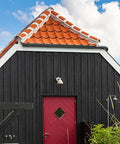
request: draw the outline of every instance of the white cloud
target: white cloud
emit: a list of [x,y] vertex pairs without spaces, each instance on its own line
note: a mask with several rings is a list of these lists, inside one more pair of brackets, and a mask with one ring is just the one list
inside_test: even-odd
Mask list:
[[1,50],[7,45],[5,44],[10,42],[12,38],[12,34],[10,32],[6,31],[2,31],[1,33],[0,31],[0,50]]
[[[80,28],[94,36],[99,38],[101,41],[100,45],[108,46],[110,54],[117,59],[120,58],[120,12],[119,2],[116,1],[108,3],[104,3],[101,8],[105,11],[101,13],[98,11],[98,7],[95,5],[95,1],[100,1],[98,0],[74,0],[74,3],[73,0],[61,0],[61,3],[53,5],[49,5],[52,7],[58,12],[63,16],[76,25]],[[14,17],[16,18],[23,23],[28,23],[32,20],[33,16],[34,18],[40,14],[43,11],[49,7],[43,2],[40,3],[38,2],[37,1],[35,6],[31,8],[31,12],[29,14],[19,10],[17,12],[13,12]]]
[[1,33],[0,31],[0,39],[2,39],[6,41],[10,38],[11,38],[12,34],[10,32],[6,31],[2,31]]
[[[30,9],[32,10],[31,15],[35,17],[34,18],[36,17],[42,12],[49,7],[47,5],[46,6],[44,2],[39,3],[37,2],[36,1],[36,5]],[[51,7],[55,10],[62,15],[67,17],[67,19],[72,20],[72,19],[71,15],[70,15],[68,10],[60,4],[55,4],[57,5],[50,5],[50,7]]]
[[14,12],[12,13],[15,18],[16,18],[23,23],[27,23],[31,22],[32,18],[31,16],[26,13],[19,10],[16,11],[18,12]]
[[[109,51],[112,55],[113,56],[117,58],[120,58],[120,34],[120,11],[119,4],[116,0],[116,2],[105,3],[101,6],[104,10],[103,14],[98,11],[98,7],[95,5],[95,1],[99,1],[97,0],[74,0],[74,3],[73,0],[62,0],[61,3],[62,4],[50,5],[52,7],[58,12],[76,25],[85,31],[95,36],[102,40],[101,41],[100,45],[104,45],[108,47],[109,49]],[[48,7],[48,6],[43,3],[44,2],[38,3],[37,1],[36,6],[35,5],[32,9],[31,15],[32,15],[35,17]]]

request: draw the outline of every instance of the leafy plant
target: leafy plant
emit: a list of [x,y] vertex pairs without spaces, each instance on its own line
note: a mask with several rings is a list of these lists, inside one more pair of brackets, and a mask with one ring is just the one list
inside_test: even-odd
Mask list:
[[102,124],[98,124],[97,126],[96,124],[92,130],[91,137],[89,141],[90,141],[90,144],[120,144],[120,127],[115,127],[111,126],[111,127],[104,128],[104,125]]
[[[89,138],[90,144],[120,144],[120,121],[116,118],[115,113],[114,104],[112,98],[110,97],[111,106],[112,106],[113,113],[108,112],[106,108],[101,104],[99,100],[96,101],[101,105],[101,106],[109,115],[110,120],[113,122],[113,125],[109,127],[107,127],[105,128],[103,124],[94,125],[93,129],[92,130],[90,140]],[[120,85],[118,81],[117,84],[120,92]],[[119,103],[120,103],[119,99],[118,102]]]

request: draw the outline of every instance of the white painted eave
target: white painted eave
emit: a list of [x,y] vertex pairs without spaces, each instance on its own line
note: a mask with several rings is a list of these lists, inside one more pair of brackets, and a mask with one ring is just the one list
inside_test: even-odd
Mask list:
[[86,49],[80,48],[72,48],[66,47],[68,48],[63,47],[65,48],[59,47],[29,47],[23,46],[20,44],[14,44],[0,59],[0,67],[2,67],[12,56],[16,51],[27,51],[42,52],[67,52],[72,53],[70,52],[79,53],[97,53],[101,54],[112,67],[120,74],[120,66],[114,59],[106,50],[102,49],[97,49],[99,48],[93,49],[89,49],[91,48]]

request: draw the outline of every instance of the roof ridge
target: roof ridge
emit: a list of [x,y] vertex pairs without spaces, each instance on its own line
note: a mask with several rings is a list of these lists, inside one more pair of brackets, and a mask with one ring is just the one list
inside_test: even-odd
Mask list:
[[32,34],[37,32],[39,28],[43,26],[45,22],[47,22],[50,16],[52,16],[52,18],[56,20],[56,18],[58,22],[59,20],[63,26],[67,27],[72,31],[75,33],[77,33],[80,37],[85,39],[89,41],[90,43],[95,44],[99,44],[97,43],[101,41],[97,38],[93,36],[88,33],[87,33],[73,24],[65,18],[55,11],[54,10],[52,7],[50,7],[45,10],[37,17],[28,25],[25,27],[26,28],[22,30],[21,33],[20,32],[17,36],[21,38],[21,42],[23,42],[32,36]]
[[32,34],[37,32],[39,28],[43,26],[44,24],[49,18],[51,14],[51,11],[55,10],[51,7],[50,7],[45,10],[39,15],[28,25],[21,31],[23,32],[20,32],[17,36],[21,38],[21,42],[25,42],[24,41],[32,36]]
[[97,38],[93,36],[88,33],[87,33],[73,24],[65,18],[55,11],[51,11],[51,15],[52,15],[54,19],[57,19],[63,23],[60,24],[64,24],[62,25],[66,26],[72,30],[74,30],[72,31],[76,33],[80,35],[79,36],[88,40],[89,42],[95,44],[93,43],[98,44],[96,43],[100,42],[100,39]]
[[38,28],[41,28],[44,24],[44,23],[48,21],[50,16],[55,20],[60,22],[61,24],[62,25],[68,28],[69,28],[70,31],[77,34],[82,38],[89,41],[90,44],[91,42],[91,45],[97,45],[98,41],[99,42],[101,41],[97,38],[92,36],[79,28],[70,22],[65,18],[58,13],[51,7],[48,8],[41,13],[29,24],[11,41],[1,52],[0,50],[0,59],[11,47],[11,46],[15,44],[16,43],[18,43],[18,39],[20,38],[20,42],[22,42],[22,43],[26,40],[30,38],[32,38],[30,37],[40,29]]

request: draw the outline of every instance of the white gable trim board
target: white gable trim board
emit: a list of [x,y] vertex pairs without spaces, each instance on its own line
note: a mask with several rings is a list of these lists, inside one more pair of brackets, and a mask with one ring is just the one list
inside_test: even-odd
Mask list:
[[83,53],[98,53],[102,55],[106,60],[109,64],[110,63],[113,68],[120,74],[120,66],[108,52],[103,49],[90,49],[90,48],[88,49],[74,48],[75,49],[71,48],[66,48],[58,47],[60,48],[56,47],[58,48],[40,47],[29,47],[23,46],[20,44],[14,44],[0,59],[0,68],[9,60],[16,51],[29,51],[44,52],[68,52]]

